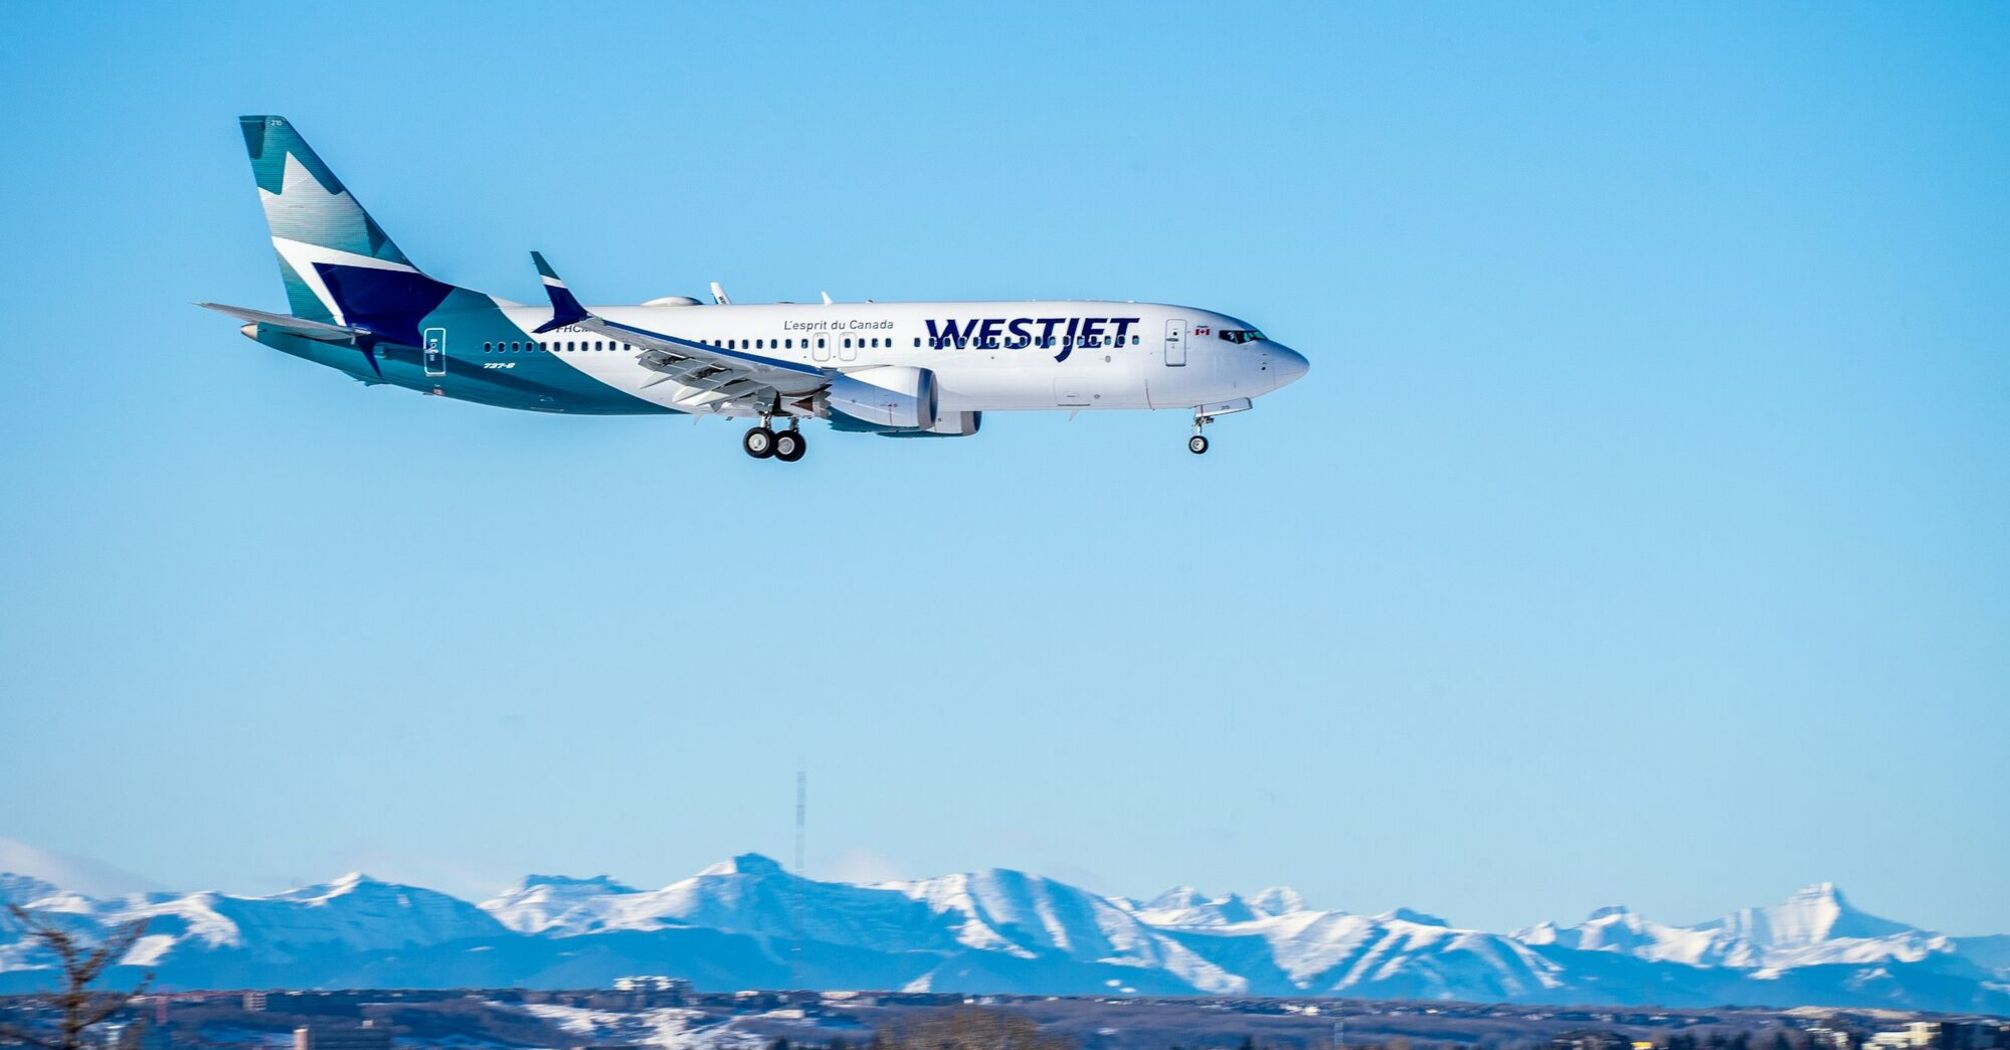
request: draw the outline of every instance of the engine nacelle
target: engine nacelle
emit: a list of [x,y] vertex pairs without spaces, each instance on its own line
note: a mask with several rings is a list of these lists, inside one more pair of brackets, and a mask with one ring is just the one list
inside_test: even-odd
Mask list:
[[826,402],[831,411],[877,427],[927,431],[938,425],[938,390],[933,370],[915,367],[886,365],[837,375],[832,379],[826,394]]
[[969,436],[977,433],[981,425],[981,412],[952,412],[947,414],[940,413],[934,426],[925,429],[909,430],[880,430],[881,436],[900,437]]

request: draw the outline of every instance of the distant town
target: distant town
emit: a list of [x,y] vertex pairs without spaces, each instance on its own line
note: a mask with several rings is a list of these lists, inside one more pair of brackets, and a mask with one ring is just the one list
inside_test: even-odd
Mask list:
[[[700,992],[678,977],[639,975],[618,979],[609,988],[556,991],[513,989],[403,990],[392,989],[183,991],[137,996],[91,1033],[82,1050],[739,1050],[810,1050],[900,1046],[899,1033],[932,1018],[975,1010],[1008,1015],[1053,1045],[1098,1050],[1464,1050],[2010,1050],[2010,1019],[1989,1016],[1830,1009],[1656,1009],[1305,998],[979,996],[859,991],[768,991]],[[51,996],[0,996],[0,1023],[19,1033],[55,1024],[59,1005]],[[0,1047],[35,1045],[0,1037]]]

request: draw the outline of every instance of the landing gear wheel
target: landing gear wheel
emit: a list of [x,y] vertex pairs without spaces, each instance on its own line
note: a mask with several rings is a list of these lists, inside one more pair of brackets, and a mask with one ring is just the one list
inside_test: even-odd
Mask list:
[[1203,435],[1195,434],[1189,438],[1187,445],[1190,452],[1197,455],[1206,453],[1209,448],[1209,440]]
[[775,433],[773,440],[773,453],[775,458],[781,461],[793,463],[801,459],[806,451],[806,443],[800,431],[791,429]]
[[764,426],[752,428],[743,436],[743,450],[750,456],[757,459],[767,459],[775,454],[776,436],[772,430]]

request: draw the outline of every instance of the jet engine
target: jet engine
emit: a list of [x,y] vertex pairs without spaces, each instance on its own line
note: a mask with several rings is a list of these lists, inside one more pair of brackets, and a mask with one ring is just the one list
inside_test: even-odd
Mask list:
[[952,412],[939,414],[935,424],[929,428],[916,430],[889,430],[881,432],[883,436],[904,437],[969,436],[977,433],[981,425],[981,412]]
[[885,365],[840,374],[832,378],[826,394],[826,404],[832,413],[878,428],[905,430],[929,430],[937,425],[938,390],[933,370],[909,366]]

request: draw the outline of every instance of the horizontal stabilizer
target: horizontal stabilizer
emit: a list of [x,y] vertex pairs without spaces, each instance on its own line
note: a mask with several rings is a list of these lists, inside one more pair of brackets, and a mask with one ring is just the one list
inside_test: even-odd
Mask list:
[[354,343],[358,338],[372,334],[366,329],[322,322],[281,314],[201,301],[198,306],[217,311],[236,318],[313,340],[332,343]]
[[552,305],[553,315],[549,321],[533,330],[540,334],[580,323],[588,318],[588,313],[538,251],[532,251],[532,257]]

